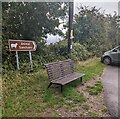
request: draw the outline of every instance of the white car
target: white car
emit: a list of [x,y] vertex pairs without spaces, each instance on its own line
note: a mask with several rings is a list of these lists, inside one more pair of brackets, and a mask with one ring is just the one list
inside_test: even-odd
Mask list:
[[103,63],[108,65],[112,63],[120,63],[120,46],[118,46],[116,47],[111,50],[104,53],[101,57],[101,62],[103,62]]

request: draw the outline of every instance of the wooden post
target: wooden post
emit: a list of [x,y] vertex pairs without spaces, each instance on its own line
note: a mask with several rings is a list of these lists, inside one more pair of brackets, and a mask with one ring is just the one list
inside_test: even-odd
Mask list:
[[29,51],[29,55],[30,59],[31,71],[33,68],[32,58],[31,51]]
[[16,55],[17,67],[18,71],[20,69],[19,64],[18,52],[19,51],[16,51]]

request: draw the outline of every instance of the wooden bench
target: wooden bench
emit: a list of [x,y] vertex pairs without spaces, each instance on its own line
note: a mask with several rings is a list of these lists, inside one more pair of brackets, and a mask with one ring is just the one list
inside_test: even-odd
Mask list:
[[56,84],[61,86],[61,91],[62,93],[62,89],[63,85],[64,85],[79,78],[80,78],[81,83],[82,82],[82,78],[85,74],[74,72],[74,65],[72,60],[70,59],[62,61],[61,61],[49,63],[50,64],[45,64],[46,70],[47,68],[48,77],[50,81],[50,85],[49,83],[48,88],[53,84]]

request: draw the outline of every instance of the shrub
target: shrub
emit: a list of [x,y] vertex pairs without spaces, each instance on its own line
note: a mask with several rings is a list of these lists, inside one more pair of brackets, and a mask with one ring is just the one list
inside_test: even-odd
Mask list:
[[73,47],[71,55],[71,58],[74,60],[78,61],[81,60],[79,61],[85,60],[91,57],[93,55],[91,53],[87,51],[87,50],[84,46],[79,43],[75,43],[74,42]]

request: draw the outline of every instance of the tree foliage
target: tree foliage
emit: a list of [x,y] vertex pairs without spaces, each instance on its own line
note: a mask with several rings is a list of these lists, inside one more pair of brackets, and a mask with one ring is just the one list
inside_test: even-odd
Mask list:
[[[3,35],[2,33],[3,38],[2,43],[3,41],[3,47],[2,45],[3,51],[3,62],[6,61],[7,61],[7,65],[12,64],[10,63],[15,64],[16,66],[15,62],[13,63],[13,60],[15,60],[15,53],[9,51],[8,43],[8,39],[12,39],[19,40],[21,39],[30,40],[28,39],[36,41],[37,47],[36,55],[39,55],[44,56],[45,52],[45,45],[46,41],[45,39],[48,33],[49,34],[58,34],[63,35],[61,30],[59,29],[58,28],[61,23],[59,21],[65,19],[66,15],[67,15],[68,5],[67,3],[59,2],[54,3],[54,2],[11,2],[3,2],[2,5],[2,29]],[[27,53],[23,52],[21,57],[21,53],[19,53],[19,56],[20,60],[25,61],[30,59],[26,58],[27,54]]]
[[95,7],[91,7],[91,8],[85,6],[81,6],[79,9],[79,13],[75,15],[74,26],[74,42],[78,42],[84,45],[89,50],[87,51],[91,51],[95,54],[101,54],[100,51],[109,50],[109,49],[118,45],[118,31],[117,16],[116,12],[113,16],[109,14],[104,15],[106,14],[100,12],[100,9],[96,9]]
[[59,20],[64,18],[66,15],[67,5],[59,2],[55,3],[48,2],[13,2],[7,3],[9,2],[4,2],[2,3],[3,13],[3,32],[4,36],[8,38],[25,39],[33,39],[42,38],[46,37],[46,34],[55,34],[62,33],[58,28],[58,27],[60,24]]
[[[72,58],[74,60],[85,60],[96,55],[99,56],[103,53],[102,52],[110,49],[114,47],[120,43],[119,36],[120,38],[120,29],[118,25],[117,19],[118,17],[116,13],[113,15],[101,13],[100,10],[95,7],[91,7],[91,8],[85,6],[81,6],[79,9],[79,13],[74,16],[74,31],[73,48],[71,54],[68,54],[67,49],[67,41],[66,39],[54,44],[55,45],[49,45],[49,46],[44,43],[46,43],[45,39],[48,33],[49,34],[57,34],[62,35],[62,31],[57,27],[61,24],[60,20],[66,21],[66,19],[68,11],[68,4],[66,3],[60,3],[40,2],[42,3],[37,2],[31,3],[33,2],[15,2],[17,3],[12,2],[8,3],[9,2],[3,2],[2,5],[2,15],[3,15],[2,19],[3,25],[2,23],[3,37],[3,60],[2,60],[4,63],[3,68],[8,69],[13,68],[11,69],[15,69],[16,65],[15,53],[14,52],[10,52],[8,46],[8,39],[32,39],[36,41],[37,47],[37,51],[33,52],[32,54],[33,58],[34,68],[35,70],[35,67],[43,66],[43,64],[54,61],[68,59],[68,58]],[[29,68],[29,56],[27,52],[23,53],[19,52],[19,58],[21,66],[21,70],[24,71]],[[67,24],[66,22],[66,27],[68,27]]]

